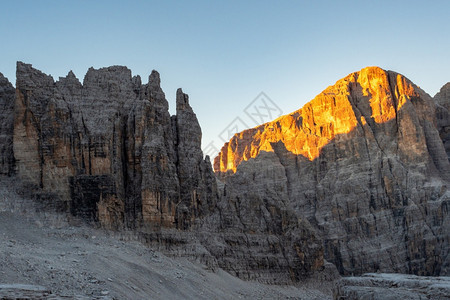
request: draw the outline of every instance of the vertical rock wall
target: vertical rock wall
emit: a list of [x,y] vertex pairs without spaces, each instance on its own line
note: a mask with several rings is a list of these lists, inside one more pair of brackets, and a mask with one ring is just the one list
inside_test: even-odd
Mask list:
[[440,91],[435,95],[434,100],[436,104],[436,115],[437,123],[439,131],[440,139],[441,137],[448,158],[450,161],[450,82],[442,87]]

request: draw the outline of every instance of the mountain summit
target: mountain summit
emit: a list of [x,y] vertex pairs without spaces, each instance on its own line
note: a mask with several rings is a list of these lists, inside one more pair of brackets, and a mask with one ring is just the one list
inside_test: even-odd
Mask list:
[[[330,86],[299,110],[275,120],[237,134],[224,146],[214,162],[214,168],[216,172],[236,171],[239,164],[257,156],[262,151],[274,152],[273,145],[281,143],[291,154],[300,155],[312,161],[318,158],[323,148],[331,144],[344,146],[343,141],[358,137],[365,137],[377,143],[380,149],[394,151],[403,158],[413,160],[422,160],[430,157],[424,154],[430,154],[438,170],[448,172],[444,155],[432,143],[439,142],[430,130],[429,126],[435,127],[434,113],[434,104],[430,96],[402,75],[376,67],[367,67],[358,72],[352,73]],[[336,148],[337,155],[346,153],[350,150],[340,146]],[[428,153],[427,145],[432,151]]]
[[446,88],[439,95],[439,103],[401,74],[375,67],[368,67],[347,76],[326,89],[301,109],[260,126],[238,133],[224,146],[214,162],[215,171],[225,183],[227,190],[231,190],[242,199],[259,199],[263,202],[283,202],[295,212],[299,218],[309,221],[321,234],[324,240],[324,258],[336,265],[341,274],[353,274],[378,271],[385,272],[413,273],[423,275],[442,275],[450,272],[449,235],[450,225],[448,215],[450,166],[443,143],[448,137],[448,111],[444,104],[448,102]]

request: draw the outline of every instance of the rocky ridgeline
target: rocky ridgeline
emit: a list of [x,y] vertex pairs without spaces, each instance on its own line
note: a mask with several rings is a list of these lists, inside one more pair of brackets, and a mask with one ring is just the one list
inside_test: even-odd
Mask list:
[[0,137],[2,141],[2,173],[17,176],[22,192],[35,198],[39,205],[95,222],[106,228],[118,230],[132,230],[144,241],[168,253],[197,259],[213,268],[220,267],[242,278],[278,283],[297,281],[324,267],[322,242],[314,230],[306,221],[300,220],[289,209],[284,202],[239,198],[234,190],[227,187],[226,192],[233,197],[226,196],[222,185],[219,189],[209,158],[203,159],[201,148],[201,130],[195,114],[190,106],[188,96],[179,89],[176,96],[176,116],[169,116],[167,100],[160,86],[160,76],[155,70],[150,74],[148,84],[142,84],[139,76],[132,77],[130,69],[118,66],[99,69],[89,68],[82,85],[72,72],[55,82],[53,78],[35,69],[31,65],[18,62],[15,95],[12,85],[1,76],[0,84],[1,126]]
[[[203,160],[200,145],[201,134],[197,120],[185,96],[180,89],[177,94],[177,116],[171,117],[168,111],[168,104],[160,87],[159,74],[154,70],[150,76],[148,84],[142,85],[139,77],[132,77],[128,68],[115,66],[98,70],[89,69],[82,85],[72,72],[57,81],[28,65],[19,62],[17,66],[17,77],[14,122],[14,147],[15,167],[19,176],[26,185],[39,193],[58,209],[100,222],[102,226],[110,228],[150,226],[187,229],[199,214],[198,204],[217,197],[212,189],[207,193],[208,174],[200,176],[200,171],[207,172],[209,164]],[[185,175],[196,169],[196,180],[188,183]],[[183,135],[184,127],[193,128],[193,136]]]
[[212,268],[220,267],[239,277],[273,283],[287,283],[300,280],[320,270],[333,271],[325,259],[335,264],[341,274],[360,274],[366,272],[397,272],[424,275],[445,275],[450,273],[449,220],[449,117],[450,87],[448,83],[433,99],[400,74],[373,67],[353,73],[329,87],[300,110],[234,136],[222,149],[214,164],[219,180],[214,173],[208,158],[204,159],[201,149],[201,128],[185,94],[179,89],[176,96],[176,116],[170,116],[158,73],[153,71],[147,84],[142,84],[139,76],[132,77],[130,69],[118,66],[88,70],[82,85],[72,72],[57,81],[26,64],[18,62],[16,89],[0,75],[0,107],[1,173],[15,176],[22,192],[33,197],[39,205],[80,217],[109,229],[131,231],[152,246],[167,253],[196,259]]
[[248,205],[247,220],[266,220],[278,212],[270,207],[267,212],[257,213],[261,202],[268,206],[275,203],[313,226],[323,238],[325,259],[336,265],[341,274],[347,275],[368,272],[394,272],[424,275],[444,275],[450,273],[450,224],[449,211],[450,193],[448,189],[450,177],[449,156],[449,121],[450,85],[446,84],[434,99],[400,74],[375,67],[370,67],[349,75],[329,87],[299,110],[262,125],[236,134],[222,149],[214,163],[214,169],[224,182],[227,196],[233,203]]

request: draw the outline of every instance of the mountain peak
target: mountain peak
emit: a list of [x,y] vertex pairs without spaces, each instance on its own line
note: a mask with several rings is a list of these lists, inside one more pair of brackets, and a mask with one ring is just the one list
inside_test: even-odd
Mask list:
[[369,126],[372,131],[377,131],[378,125],[395,121],[400,110],[414,99],[423,99],[420,109],[432,115],[434,113],[431,98],[401,74],[391,71],[386,71],[378,67],[368,67],[348,75],[327,88],[300,109],[275,120],[235,135],[229,142],[225,144],[214,162],[215,172],[235,172],[240,163],[256,156],[262,151],[273,152],[272,144],[282,141],[288,151],[296,155],[301,155],[312,161],[318,157],[322,148],[329,144],[332,140],[345,135],[351,136],[362,134],[365,126]]

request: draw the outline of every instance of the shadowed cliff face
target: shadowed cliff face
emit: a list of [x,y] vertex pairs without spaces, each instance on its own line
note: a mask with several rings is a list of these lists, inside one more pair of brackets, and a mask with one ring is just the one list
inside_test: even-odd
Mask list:
[[[251,194],[253,198],[268,202],[281,200],[300,217],[306,219],[321,232],[324,242],[325,258],[334,263],[342,274],[362,273],[372,271],[414,273],[424,275],[449,274],[449,229],[448,206],[450,201],[449,184],[449,162],[437,129],[436,108],[432,98],[404,77],[393,72],[371,67],[349,75],[328,88],[298,111],[252,129],[236,134],[222,149],[214,164],[215,169],[225,182],[225,190],[234,190],[236,195]],[[261,173],[261,166],[270,171]],[[247,178],[244,185],[239,178]]]
[[13,123],[14,109],[14,99],[15,89],[7,79],[0,72],[0,159],[1,157],[0,166],[0,174],[4,174],[8,175],[12,174],[14,167],[13,144],[13,129],[14,121]]
[[[182,106],[177,105],[177,116],[171,118],[168,111],[168,104],[160,87],[159,74],[154,70],[150,76],[148,84],[142,86],[140,77],[133,77],[126,67],[115,66],[97,70],[90,68],[81,84],[72,72],[57,81],[28,65],[18,62],[17,67],[17,93],[15,103],[14,136],[14,149],[17,173],[26,185],[33,187],[46,198],[52,198],[50,204],[64,211],[69,210],[75,215],[98,221],[105,227],[139,226],[189,228],[193,220],[208,207],[208,200],[214,202],[217,196],[212,182],[208,177],[213,177],[208,165],[203,159],[200,148],[201,132],[197,119],[182,91],[178,91],[177,102],[184,101]],[[194,129],[191,136],[180,134],[180,127]],[[184,174],[190,172],[195,179],[188,182]],[[188,139],[191,147],[185,146]]]
[[439,132],[441,138],[444,144],[444,147],[447,154],[448,159],[450,160],[450,82],[442,87],[440,91],[436,94],[434,98],[436,105],[436,115]]

